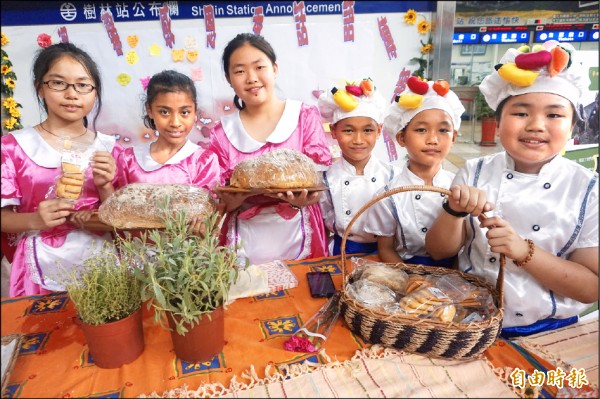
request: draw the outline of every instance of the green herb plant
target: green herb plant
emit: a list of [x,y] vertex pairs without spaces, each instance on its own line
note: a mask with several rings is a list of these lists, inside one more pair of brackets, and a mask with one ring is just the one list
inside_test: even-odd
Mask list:
[[113,243],[106,241],[99,249],[94,248],[93,255],[84,260],[82,264],[69,270],[62,268],[61,278],[65,288],[74,304],[78,315],[82,322],[91,325],[97,325],[104,324],[122,319],[130,315],[140,308],[142,302],[140,290],[142,285],[135,276],[132,268],[127,260],[120,257]]
[[489,117],[495,117],[495,111],[490,108],[483,94],[479,91],[476,95],[474,99],[475,111],[475,115],[478,121],[482,118]]
[[198,235],[190,233],[185,211],[169,211],[169,199],[159,206],[164,213],[165,228],[149,230],[133,238],[129,235],[124,240],[124,249],[135,258],[138,265],[136,275],[142,283],[142,301],[148,300],[148,308],[154,307],[154,321],[164,328],[169,329],[163,320],[168,311],[173,315],[179,315],[179,320],[175,318],[177,334],[184,335],[188,332],[187,323],[191,326],[199,322],[205,315],[210,318],[210,313],[221,306],[225,306],[230,287],[236,281],[238,274],[238,265],[237,248],[219,245],[218,233],[220,217],[218,213],[209,214],[204,218],[205,229],[204,234]]

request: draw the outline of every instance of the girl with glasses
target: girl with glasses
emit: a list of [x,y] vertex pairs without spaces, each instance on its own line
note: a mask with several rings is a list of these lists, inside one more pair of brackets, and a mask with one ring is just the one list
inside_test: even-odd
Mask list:
[[100,248],[103,241],[112,239],[109,233],[92,232],[80,229],[91,214],[112,192],[116,173],[115,159],[122,149],[113,137],[88,129],[88,115],[95,109],[94,123],[100,112],[102,88],[98,67],[88,54],[72,43],[59,43],[40,50],[33,62],[33,84],[39,104],[47,116],[39,124],[2,136],[1,161],[2,172],[1,181],[1,232],[16,235],[16,249],[11,267],[9,296],[32,295],[62,290],[59,268],[70,269],[81,263],[96,248]]

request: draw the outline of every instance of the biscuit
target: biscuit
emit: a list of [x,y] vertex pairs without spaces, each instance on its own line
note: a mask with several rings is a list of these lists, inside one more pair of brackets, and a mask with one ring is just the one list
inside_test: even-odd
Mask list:
[[80,173],[82,170],[82,168],[78,165],[70,163],[64,162],[63,161],[61,167],[63,172],[68,173]]
[[427,287],[434,285],[424,276],[420,275],[416,275],[412,274],[414,275],[410,275],[406,283],[406,293],[408,294],[413,292],[420,288],[424,288]]
[[78,187],[79,191],[78,193],[69,192],[66,188],[69,187],[76,187],[74,186],[70,186],[63,184],[62,185],[59,181],[59,184],[57,184],[57,189],[56,196],[60,198],[70,199],[75,200],[79,198],[80,196],[81,191],[81,187]]
[[450,305],[440,307],[433,311],[432,315],[431,316],[432,318],[436,318],[444,322],[449,322],[453,320],[456,314],[456,308],[454,305],[450,304]]
[[73,178],[70,174],[68,175],[63,175],[60,180],[61,183],[65,185],[78,186],[83,186],[83,179]]

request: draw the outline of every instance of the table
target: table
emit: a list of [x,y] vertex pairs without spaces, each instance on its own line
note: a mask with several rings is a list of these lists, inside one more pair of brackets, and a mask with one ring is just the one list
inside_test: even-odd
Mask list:
[[[340,318],[321,352],[317,354],[290,352],[283,350],[283,342],[325,303],[326,299],[310,298],[305,275],[308,271],[330,271],[338,288],[342,280],[339,256],[286,263],[299,279],[298,287],[255,297],[238,299],[225,310],[225,332],[227,343],[221,353],[209,362],[198,364],[189,364],[176,358],[171,345],[170,333],[153,323],[153,314],[144,307],[145,351],[137,360],[118,369],[99,369],[89,358],[83,334],[74,322],[75,310],[66,293],[2,299],[2,336],[19,332],[25,335],[16,364],[3,397],[69,397],[100,396],[107,397],[162,396],[285,397],[434,397],[517,397],[524,393],[524,387],[512,387],[509,373],[517,367],[531,373],[535,369],[552,370],[555,366],[550,358],[543,359],[548,350],[537,352],[526,350],[523,343],[499,340],[487,350],[485,359],[463,362],[433,359],[372,345],[353,335]],[[580,391],[598,397],[597,385],[585,385]],[[597,368],[597,339],[594,359],[585,366]],[[548,392],[556,394],[559,390],[546,387]]]

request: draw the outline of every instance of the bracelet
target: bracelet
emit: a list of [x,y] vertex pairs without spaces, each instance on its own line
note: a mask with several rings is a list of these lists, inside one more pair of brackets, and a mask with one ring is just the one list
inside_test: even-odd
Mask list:
[[529,249],[529,251],[527,255],[524,260],[520,261],[513,260],[513,263],[518,267],[522,267],[524,266],[531,260],[533,256],[535,251],[535,247],[534,242],[530,239],[523,239],[528,243]]
[[469,213],[467,212],[458,212],[451,209],[448,202],[448,198],[444,198],[446,199],[443,202],[442,207],[447,213],[455,217],[460,218],[464,218],[464,217],[469,215]]
[[289,202],[290,207],[295,210],[300,211],[301,209],[301,208],[297,206],[290,203]]

